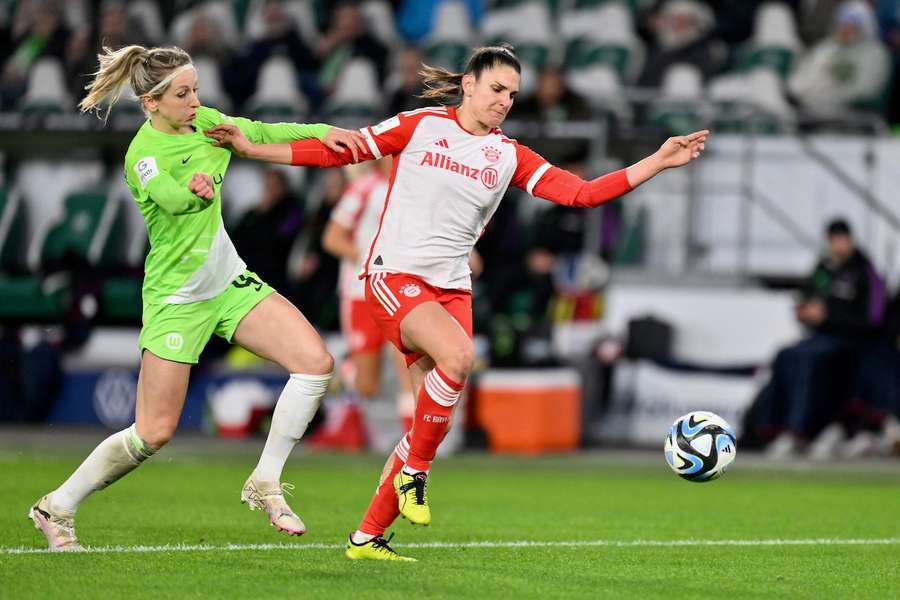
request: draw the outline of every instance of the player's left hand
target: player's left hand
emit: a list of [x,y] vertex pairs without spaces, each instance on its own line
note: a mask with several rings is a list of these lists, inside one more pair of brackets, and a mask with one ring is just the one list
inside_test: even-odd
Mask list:
[[328,148],[337,153],[342,153],[347,150],[351,152],[354,163],[358,162],[360,153],[365,153],[367,149],[365,139],[358,131],[347,130],[332,126],[322,141]]
[[683,136],[676,136],[668,138],[662,145],[656,153],[661,169],[663,169],[682,166],[695,159],[699,158],[705,147],[705,143],[709,134],[709,130],[702,130]]
[[215,140],[214,145],[218,147],[230,148],[236,154],[243,157],[248,155],[253,145],[244,135],[236,125],[222,123],[208,129],[204,130],[204,135]]

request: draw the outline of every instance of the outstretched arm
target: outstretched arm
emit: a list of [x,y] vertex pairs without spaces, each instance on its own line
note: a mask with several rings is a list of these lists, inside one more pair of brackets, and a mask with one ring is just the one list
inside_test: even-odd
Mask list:
[[323,142],[316,139],[304,139],[288,143],[266,144],[256,144],[248,140],[240,128],[232,124],[220,124],[204,131],[205,135],[215,140],[215,146],[228,148],[239,156],[272,163],[325,167],[340,166],[374,158],[366,145],[364,138],[359,133],[331,127]]
[[535,153],[523,146],[519,146],[522,168],[511,183],[536,196],[560,204],[579,207],[595,207],[626,194],[664,170],[684,165],[699,157],[704,149],[709,131],[703,130],[684,136],[678,136],[667,139],[657,152],[624,169],[587,181],[569,172],[551,165]]

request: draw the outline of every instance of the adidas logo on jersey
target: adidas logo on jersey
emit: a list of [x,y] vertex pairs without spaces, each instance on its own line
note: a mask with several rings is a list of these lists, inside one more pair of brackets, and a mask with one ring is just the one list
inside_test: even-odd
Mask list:
[[442,169],[456,173],[476,181],[481,173],[481,169],[462,164],[446,155],[436,152],[425,152],[424,157],[420,163],[423,166],[430,166]]
[[446,139],[442,138],[434,142],[435,145],[448,149],[449,149],[449,145]]
[[399,292],[407,297],[412,298],[417,296],[421,293],[421,289],[418,285],[411,283],[407,283],[400,288]]

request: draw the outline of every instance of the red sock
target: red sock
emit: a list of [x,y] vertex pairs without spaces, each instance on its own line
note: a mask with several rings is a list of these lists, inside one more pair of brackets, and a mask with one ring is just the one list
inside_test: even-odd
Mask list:
[[363,533],[374,536],[382,535],[393,522],[399,514],[398,501],[393,485],[393,480],[404,464],[409,445],[409,438],[406,434],[397,445],[382,473],[382,478],[358,528]]
[[406,465],[417,471],[426,471],[434,458],[437,448],[445,436],[450,424],[453,411],[463,385],[452,380],[436,367],[427,374],[419,391],[415,414],[413,428],[410,434],[409,456]]

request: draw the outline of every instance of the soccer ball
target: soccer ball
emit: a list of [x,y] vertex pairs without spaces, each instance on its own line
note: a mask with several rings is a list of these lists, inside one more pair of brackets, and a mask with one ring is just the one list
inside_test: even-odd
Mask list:
[[723,419],[714,413],[702,411],[695,411],[679,417],[673,424],[665,440],[664,451],[666,461],[675,473],[686,480],[694,482],[707,482],[721,477],[735,459],[736,453],[736,440],[733,428]]

